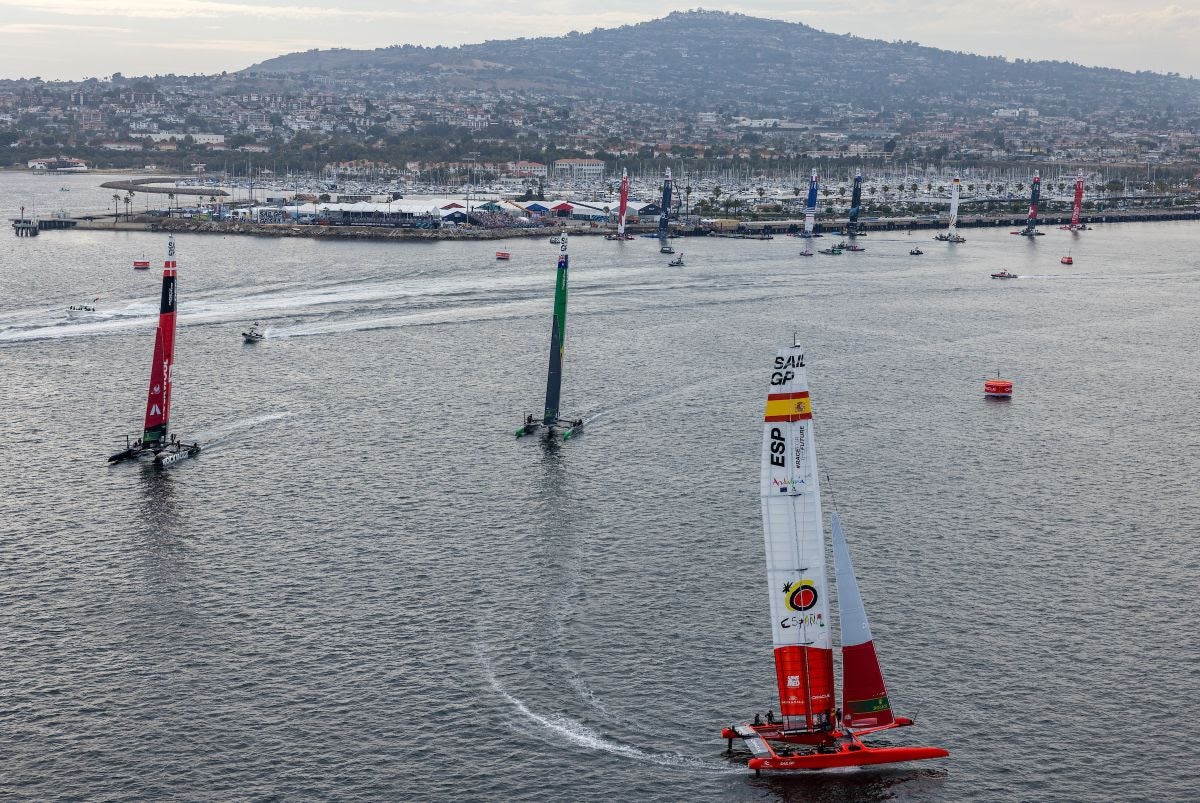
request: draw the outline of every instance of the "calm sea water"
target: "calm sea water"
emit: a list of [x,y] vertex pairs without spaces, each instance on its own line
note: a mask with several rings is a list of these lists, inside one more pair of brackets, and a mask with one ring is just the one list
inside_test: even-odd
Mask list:
[[[867,253],[799,259],[800,241],[677,240],[688,267],[670,270],[653,241],[573,240],[564,414],[598,416],[585,435],[564,444],[512,439],[524,412],[541,408],[556,250],[546,241],[513,241],[511,263],[496,263],[493,243],[332,243],[209,236],[178,237],[180,310],[173,426],[212,445],[198,458],[165,471],[104,460],[141,422],[160,277],[129,268],[143,251],[160,264],[164,238],[144,233],[77,232],[0,240],[0,798],[14,799],[663,800],[1184,800],[1200,795],[1196,746],[1200,655],[1192,612],[1199,570],[1196,312],[1200,299],[1195,223],[1111,226],[1026,240],[999,230],[969,230],[963,247],[930,242],[927,235],[867,237]],[[772,355],[796,333],[807,347],[820,465],[831,474],[895,707],[918,723],[878,742],[946,746],[949,760],[803,777],[756,778],[723,754],[720,727],[776,706],[757,489],[761,409]],[[1011,403],[985,402],[981,381],[998,369],[1017,383]],[[0,198],[46,192],[47,178],[0,175]],[[104,206],[95,176],[70,178],[78,204]],[[96,320],[67,321],[64,307],[98,297]],[[257,319],[269,338],[245,347],[238,333]],[[1004,283],[987,277],[1003,267],[1023,276]]]

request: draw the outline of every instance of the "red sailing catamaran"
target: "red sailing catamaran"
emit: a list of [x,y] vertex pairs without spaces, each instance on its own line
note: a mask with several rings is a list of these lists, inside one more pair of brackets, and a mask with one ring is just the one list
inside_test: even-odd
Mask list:
[[131,443],[127,435],[126,449],[110,456],[107,462],[116,463],[129,459],[152,460],[159,465],[169,465],[197,454],[202,450],[198,443],[186,443],[168,433],[176,323],[176,278],[175,243],[172,235],[168,241],[168,251],[164,266],[160,307],[142,437]]
[[779,714],[756,715],[755,720],[723,729],[731,750],[734,737],[743,739],[752,752],[751,770],[797,771],[889,763],[949,756],[948,750],[931,747],[873,747],[860,741],[867,734],[913,724],[911,719],[894,715],[876,653],[839,516],[832,513],[832,540],[839,605],[842,658],[842,706],[837,708],[832,639],[825,564],[825,545],[809,395],[803,354],[795,347],[779,351],[775,358],[766,405],[762,451],[761,493],[776,671],[780,705]]

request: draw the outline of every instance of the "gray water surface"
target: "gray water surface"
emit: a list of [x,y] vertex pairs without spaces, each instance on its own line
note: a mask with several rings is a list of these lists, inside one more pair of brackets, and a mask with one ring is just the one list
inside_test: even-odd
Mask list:
[[[1192,608],[1198,574],[1196,311],[1200,297],[1194,223],[1111,226],[1026,240],[999,230],[970,230],[962,247],[930,242],[927,234],[867,237],[867,253],[799,259],[800,241],[677,240],[688,266],[670,270],[654,242],[574,238],[563,414],[600,417],[567,444],[512,438],[525,411],[541,410],[556,248],[545,241],[512,241],[513,260],[497,264],[494,243],[390,244],[179,236],[179,323],[172,426],[211,445],[201,456],[165,471],[104,461],[141,424],[160,276],[129,267],[143,251],[160,265],[165,238],[145,233],[77,232],[0,240],[0,798],[18,799],[657,800],[1177,800],[1197,798],[1198,646]],[[776,706],[758,495],[759,424],[771,357],[797,333],[807,350],[820,466],[830,473],[895,708],[918,723],[876,742],[945,746],[948,760],[799,777],[756,778],[723,752],[720,727]],[[1011,403],[985,401],[981,382],[998,369],[1017,384]],[[64,307],[99,296],[96,320],[67,321]],[[258,319],[268,340],[246,347],[238,333]],[[988,279],[1002,267],[1022,275],[1013,282]]]

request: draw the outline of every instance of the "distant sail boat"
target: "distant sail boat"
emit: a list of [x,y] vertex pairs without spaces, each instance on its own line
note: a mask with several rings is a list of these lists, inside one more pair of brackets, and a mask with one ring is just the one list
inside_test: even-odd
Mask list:
[[559,415],[563,359],[565,347],[565,326],[567,306],[568,272],[568,235],[564,232],[560,236],[556,284],[544,412],[541,422],[536,420],[532,414],[527,415],[524,424],[515,432],[518,438],[532,433],[542,426],[552,435],[555,429],[562,429],[564,441],[581,429],[584,423],[582,419],[575,420],[561,419]]
[[606,239],[623,241],[627,239],[633,239],[631,235],[626,235],[625,231],[628,203],[629,181],[627,170],[623,168],[620,186],[618,218],[618,225],[616,235],[606,235]]
[[815,224],[815,217],[818,187],[818,176],[815,170],[811,175],[806,201],[803,237],[806,243],[799,255],[813,257],[812,238],[819,235],[814,234]]
[[[893,713],[838,514],[833,513],[832,540],[841,627],[842,671],[842,707],[837,709],[820,493],[804,355],[795,347],[779,351],[775,358],[765,410],[761,479],[762,510],[780,713],[724,729],[722,736],[730,741],[740,736],[752,751],[751,770],[795,771],[890,763],[949,756],[948,750],[930,747],[871,747],[860,740],[868,734],[914,723]],[[774,743],[809,746],[808,752],[777,748]]]
[[951,183],[950,209],[947,231],[937,235],[933,238],[938,241],[957,243],[965,243],[966,239],[957,233],[958,213],[960,201],[961,179],[956,176]]
[[862,174],[860,169],[856,173],[853,184],[851,201],[848,218],[847,229],[847,235],[852,238],[860,236],[866,236],[859,230],[859,217],[861,209],[862,183]]
[[198,443],[186,443],[169,434],[169,423],[176,324],[176,285],[177,273],[174,237],[168,239],[168,251],[164,266],[158,326],[156,330],[154,350],[144,423],[144,432],[138,440],[130,443],[128,437],[126,449],[110,456],[107,462],[116,463],[131,459],[150,460],[165,466],[198,454],[202,450]]
[[1083,172],[1078,172],[1074,184],[1074,192],[1072,206],[1072,215],[1070,225],[1058,227],[1063,230],[1074,231],[1088,230],[1088,228],[1081,220],[1082,205],[1085,186],[1084,181]]
[[672,197],[672,176],[670,168],[666,168],[662,191],[661,209],[658,223],[657,236],[660,239],[666,239],[669,235],[669,228],[670,208]]
[[1021,231],[1010,232],[1023,236],[1041,236],[1045,233],[1037,230],[1038,213],[1040,198],[1041,182],[1040,171],[1035,171],[1034,175],[1031,181],[1031,187],[1030,206],[1025,227]]

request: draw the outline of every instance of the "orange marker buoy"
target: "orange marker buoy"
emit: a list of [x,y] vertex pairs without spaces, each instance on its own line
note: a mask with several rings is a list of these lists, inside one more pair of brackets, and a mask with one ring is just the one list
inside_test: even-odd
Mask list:
[[1000,398],[1012,398],[1013,383],[1009,380],[1001,379],[997,371],[997,378],[985,380],[984,387],[985,396]]

